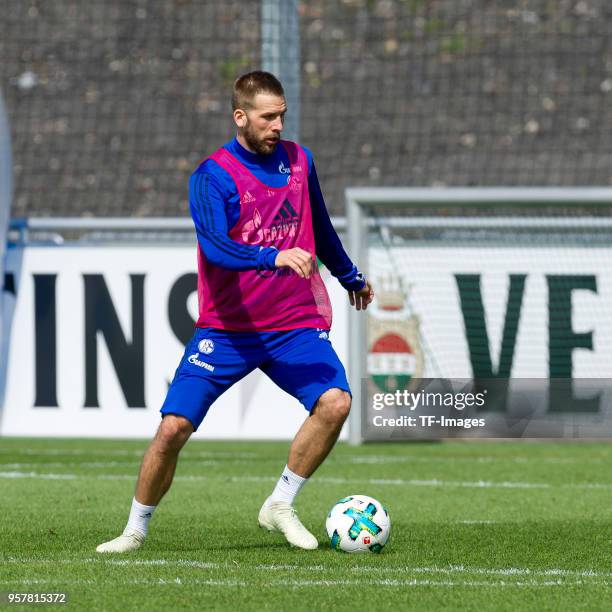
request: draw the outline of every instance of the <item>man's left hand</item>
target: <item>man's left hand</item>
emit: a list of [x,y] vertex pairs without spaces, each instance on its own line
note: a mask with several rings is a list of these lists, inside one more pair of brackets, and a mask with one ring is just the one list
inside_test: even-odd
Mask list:
[[349,291],[348,293],[351,306],[355,306],[358,311],[367,309],[367,305],[373,301],[374,295],[374,291],[367,280],[365,286],[359,291]]

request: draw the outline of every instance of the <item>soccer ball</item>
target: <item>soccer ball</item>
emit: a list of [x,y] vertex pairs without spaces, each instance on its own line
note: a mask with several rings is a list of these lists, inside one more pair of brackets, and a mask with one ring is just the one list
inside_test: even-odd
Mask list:
[[391,528],[391,524],[389,514],[383,505],[375,499],[365,495],[351,495],[340,500],[333,506],[326,519],[326,530],[331,542],[331,547],[337,550],[347,552],[369,552],[380,553],[389,539]]

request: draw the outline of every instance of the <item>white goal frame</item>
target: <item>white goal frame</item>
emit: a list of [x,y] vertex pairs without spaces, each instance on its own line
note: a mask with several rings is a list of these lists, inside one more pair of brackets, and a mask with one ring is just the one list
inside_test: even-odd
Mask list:
[[[368,214],[383,207],[402,206],[407,208],[444,205],[459,212],[462,207],[489,207],[495,205],[533,206],[612,205],[612,188],[606,187],[562,188],[529,188],[507,187],[485,188],[398,188],[349,188],[345,191],[348,243],[350,257],[368,277],[368,243],[367,236]],[[603,217],[566,218],[562,217],[475,217],[455,216],[443,217],[411,216],[384,217],[378,221],[393,227],[432,228],[522,228],[554,229],[565,228],[596,229],[609,228],[612,233],[612,217]],[[351,308],[349,316],[349,375],[353,397],[353,406],[349,419],[349,442],[354,445],[362,443],[362,416],[363,408],[362,385],[367,376],[366,317],[362,313]]]

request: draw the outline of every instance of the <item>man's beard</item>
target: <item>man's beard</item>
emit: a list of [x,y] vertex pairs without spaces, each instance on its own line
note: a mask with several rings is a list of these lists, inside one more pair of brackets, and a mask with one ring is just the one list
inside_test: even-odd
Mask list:
[[277,142],[271,145],[262,140],[258,140],[255,134],[251,130],[248,122],[242,134],[246,142],[250,149],[254,150],[257,154],[267,155],[271,154],[276,150]]

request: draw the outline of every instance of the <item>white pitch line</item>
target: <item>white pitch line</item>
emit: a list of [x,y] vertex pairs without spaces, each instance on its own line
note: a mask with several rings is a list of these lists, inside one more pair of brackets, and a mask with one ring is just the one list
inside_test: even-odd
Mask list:
[[108,558],[101,556],[82,559],[42,559],[34,557],[8,557],[4,559],[0,558],[0,563],[5,563],[35,565],[70,565],[91,564],[117,566],[121,567],[128,566],[158,566],[165,567],[176,566],[212,570],[225,567],[226,568],[236,569],[236,565],[228,566],[224,566],[215,562],[209,562],[197,560],[188,560],[148,559],[122,559]]
[[0,472],[0,478],[11,479],[28,478],[48,480],[72,480],[80,477],[75,474],[61,474],[47,473],[8,471],[6,472]]
[[[26,557],[0,557],[0,563],[36,565],[75,564],[90,564],[120,566],[165,566],[169,568],[173,566],[237,571],[282,571],[337,572],[338,566],[328,567],[322,564],[302,566],[295,564],[223,564],[190,559],[117,559],[100,556],[81,559],[65,559]],[[584,570],[557,568],[541,568],[537,569],[521,567],[493,568],[457,565],[441,566],[414,566],[386,567],[367,565],[359,565],[345,568],[343,570],[355,573],[403,574],[468,574],[494,576],[566,577],[573,578],[612,578],[612,572],[601,572],[589,569]]]
[[[37,449],[22,449],[0,448],[0,454],[35,456],[56,456],[69,455],[79,456],[83,455],[120,456],[129,456],[142,457],[146,449],[138,450],[133,450],[111,449],[107,450],[97,449],[66,449],[48,448],[36,450]],[[181,454],[181,458],[197,457],[212,458],[212,459],[225,457],[232,458],[252,458],[261,456],[257,453],[244,451],[199,451],[183,450]]]
[[[574,483],[557,485],[549,483],[536,483],[505,481],[498,482],[481,480],[477,481],[450,481],[435,479],[422,480],[418,479],[378,479],[374,478],[352,479],[333,477],[316,477],[316,482],[328,484],[352,484],[356,485],[363,484],[399,486],[453,487],[466,488],[491,488],[514,489],[541,489],[564,488],[612,489],[612,483]],[[262,482],[277,481],[277,476],[237,476],[224,479],[234,482],[248,481],[253,482]],[[189,476],[183,478],[213,480],[208,477]]]
[[98,449],[56,449],[52,448],[36,449],[22,449],[1,448],[0,454],[20,455],[31,456],[60,456],[64,455],[69,456],[91,455],[114,456],[143,456],[145,449],[139,450],[130,450],[110,449],[106,450]]
[[[573,483],[565,484],[537,483],[506,481],[488,481],[484,480],[472,481],[453,481],[434,479],[423,480],[413,479],[352,479],[329,477],[318,477],[316,481],[323,484],[367,485],[409,486],[469,488],[522,489],[541,489],[545,490],[558,489],[577,489],[612,490],[612,483]],[[27,478],[55,480],[85,479],[114,480],[132,480],[136,479],[136,474],[101,474],[47,473],[10,471],[12,472],[0,472],[0,478]],[[178,475],[173,479],[177,481],[201,481],[260,482],[273,482],[277,480],[277,476],[250,476],[216,477],[193,475]]]
[[538,581],[465,581],[417,579],[367,579],[353,580],[349,579],[305,580],[296,579],[292,580],[275,580],[267,582],[265,587],[254,581],[223,579],[191,579],[176,577],[149,579],[145,578],[114,581],[110,582],[106,576],[104,580],[78,579],[67,580],[63,579],[20,579],[0,580],[0,584],[7,585],[37,585],[50,584],[63,586],[68,585],[88,585],[101,584],[105,586],[120,585],[142,585],[175,586],[194,585],[228,587],[246,587],[256,585],[258,589],[275,588],[288,588],[351,586],[406,587],[434,586],[439,587],[483,587],[488,589],[493,588],[527,588],[589,586],[602,587],[609,587],[612,583],[607,581],[597,582],[585,582],[581,580],[569,581],[558,580]]
[[369,484],[394,485],[404,485],[409,484],[413,486],[430,486],[470,488],[490,488],[547,489],[552,486],[548,483],[531,483],[525,482],[503,481],[499,482],[482,480],[476,481],[447,481],[435,479],[425,480],[421,480],[413,479],[409,480],[397,479],[370,479]]
[[[391,455],[361,455],[346,457],[331,461],[365,464],[417,462],[421,463],[438,462],[444,463],[461,461],[482,463],[510,461],[524,463],[552,463],[561,464],[608,463],[612,458],[612,453],[607,453],[602,457],[590,457],[582,458],[547,456],[523,456],[519,455],[507,456],[441,456]],[[62,449],[58,448],[26,449],[0,448],[0,454],[35,456],[85,456],[90,455],[143,457],[145,450],[144,446],[141,450],[113,449]],[[231,459],[239,458],[248,459],[265,456],[259,453],[251,451],[198,451],[186,449],[181,452],[181,459],[200,458],[220,459],[224,457]]]
[[18,579],[0,580],[0,584],[9,585],[9,584],[28,585],[51,584],[64,586],[67,585],[86,585],[101,584],[105,586],[120,585],[135,585],[139,584],[152,585],[181,585],[186,584],[216,586],[229,586],[244,587],[249,585],[246,582],[237,580],[219,579],[185,579],[180,577],[148,579],[144,578],[140,579],[132,579],[116,581],[110,581],[106,578],[100,581],[88,579]]
[[85,584],[97,584],[96,580],[87,580],[81,579],[77,580],[53,579],[38,579],[35,578],[31,579],[6,579],[0,580],[0,584],[7,585],[15,584],[18,585],[27,585],[50,584],[64,585]]
[[[403,486],[448,487],[471,488],[531,489],[575,488],[612,490],[612,483],[573,483],[556,485],[549,483],[537,483],[506,481],[499,482],[482,480],[476,481],[453,481],[434,479],[421,480],[417,479],[379,479],[373,478],[353,479],[330,477],[316,477],[316,482],[330,484],[352,484],[357,485],[361,484]],[[243,476],[239,477],[230,477],[229,480],[239,482],[243,481],[262,482],[277,481],[276,476]],[[194,475],[194,479],[199,478]],[[206,479],[209,477],[201,477]]]
[[[89,558],[81,561],[87,563],[101,563],[106,565],[121,566],[164,566],[175,565],[185,567],[190,567],[200,569],[217,569],[221,567],[219,563],[194,560],[177,560],[155,559],[151,560],[145,559],[142,560],[120,559]],[[79,563],[77,560],[75,563]]]
[[500,581],[495,582],[479,581],[437,581],[426,579],[422,580],[416,579],[399,580],[393,579],[367,579],[357,581],[356,580],[309,580],[277,581],[267,582],[268,586],[300,587],[313,586],[363,586],[400,587],[436,586],[453,587],[483,587],[487,588],[498,587],[515,587],[524,588],[562,586],[560,587],[575,586],[610,586],[610,582],[604,581],[596,583],[586,583],[580,580],[569,582],[560,580],[552,581],[518,581],[514,582]]
[[[451,566],[444,567],[433,566],[417,567],[413,567],[379,568],[384,573],[396,573],[401,572],[405,573],[458,574],[468,574],[502,576],[540,576],[544,577],[555,576],[560,576],[582,578],[608,578],[612,577],[612,572],[599,572],[592,570],[571,570],[559,568],[550,568],[538,569],[514,567],[506,568],[485,568],[465,566]],[[355,572],[363,572],[367,573],[376,571],[375,567],[357,566],[351,569]]]
[[0,468],[2,469],[21,470],[29,468],[43,468],[45,469],[63,467],[81,467],[85,468],[110,467],[138,467],[141,463],[137,461],[129,461],[121,462],[117,461],[101,462],[49,462],[45,461],[44,463],[40,462],[0,463]]
[[[18,462],[4,463],[0,461],[0,469],[9,470],[22,470],[30,468],[101,468],[128,467],[137,470],[141,462],[139,459],[132,461],[92,461],[76,462],[72,461],[62,462]],[[186,457],[181,457],[181,464],[189,464],[193,467],[218,466],[221,465],[238,465],[251,464],[253,460],[245,459],[201,459]],[[392,461],[376,462],[364,461],[348,461],[351,463],[359,464],[384,463],[382,464],[395,463]],[[403,484],[407,481],[383,480],[378,481],[381,484]],[[319,480],[325,480],[331,483],[342,483],[347,481],[344,479],[336,479],[328,477]],[[584,488],[601,488],[602,484],[590,484],[586,483]],[[424,460],[419,463],[429,463],[429,460]],[[420,481],[408,481],[414,484]],[[270,477],[262,477],[267,481]],[[548,485],[534,485],[540,487]],[[260,477],[252,477],[257,480]],[[609,488],[605,484],[603,488]]]
[[[140,465],[140,461],[77,462],[44,462],[0,463],[0,469],[12,469],[43,468],[47,469],[52,468],[73,467],[82,468],[96,468],[119,467],[133,468],[136,470]],[[183,464],[188,463],[197,466],[208,466],[231,465],[253,463],[245,459],[231,460],[223,460],[207,459],[203,460],[197,459],[189,459],[181,461]]]
[[474,457],[464,456],[429,456],[362,455],[333,460],[337,462],[359,464],[382,464],[405,463],[442,463],[471,462],[482,463],[505,462],[528,463],[575,464],[593,463],[598,464],[610,462],[610,458],[584,458],[543,457],[537,456],[532,457],[524,456],[478,456]]

